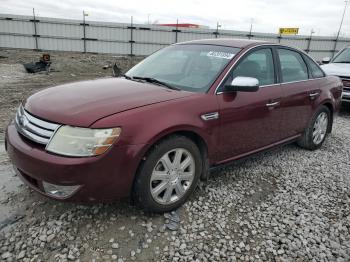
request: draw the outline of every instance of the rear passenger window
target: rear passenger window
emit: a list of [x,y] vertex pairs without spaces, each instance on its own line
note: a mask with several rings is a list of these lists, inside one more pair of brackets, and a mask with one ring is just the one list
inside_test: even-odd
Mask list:
[[308,78],[308,74],[307,67],[301,55],[297,52],[286,49],[278,49],[278,53],[280,61],[281,66],[282,78],[283,82],[289,82],[307,80]]
[[304,57],[308,64],[312,75],[312,78],[320,78],[325,76],[323,72],[317,64],[309,57],[305,55],[304,56]]

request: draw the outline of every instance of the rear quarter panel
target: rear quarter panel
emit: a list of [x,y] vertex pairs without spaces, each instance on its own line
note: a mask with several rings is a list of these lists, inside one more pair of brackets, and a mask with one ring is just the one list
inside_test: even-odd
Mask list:
[[321,80],[323,81],[319,81],[319,86],[321,91],[321,95],[318,99],[318,104],[331,103],[333,108],[334,112],[338,112],[340,110],[341,104],[341,97],[343,85],[339,77],[335,76],[326,76],[326,77]]

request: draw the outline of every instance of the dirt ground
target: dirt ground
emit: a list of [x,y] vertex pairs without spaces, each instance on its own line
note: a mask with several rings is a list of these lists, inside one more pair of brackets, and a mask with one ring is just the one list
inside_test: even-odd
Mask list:
[[177,213],[180,217],[179,228],[174,231],[164,228],[167,218],[163,215],[147,215],[131,205],[127,199],[116,203],[85,206],[49,200],[32,191],[19,180],[13,170],[4,148],[4,131],[7,124],[14,116],[18,106],[25,97],[43,88],[73,81],[106,77],[111,77],[111,69],[103,70],[103,66],[115,62],[124,71],[141,59],[115,56],[60,52],[50,52],[53,64],[51,73],[27,74],[21,64],[38,60],[41,53],[28,50],[0,50],[0,261],[206,261],[350,261],[350,178],[349,174],[350,110],[345,107],[336,120],[333,133],[329,136],[322,149],[312,152],[300,149],[295,144],[279,148],[217,171],[212,174],[208,182],[202,183],[191,198]]
[[49,87],[68,82],[106,77],[111,77],[112,73],[111,69],[103,69],[103,66],[117,62],[118,67],[125,71],[143,58],[137,57],[130,58],[121,56],[85,54],[69,52],[50,52],[52,62],[51,73],[47,75],[45,72],[33,74],[27,74],[22,64],[39,61],[40,57],[45,52],[36,52],[29,50],[0,49],[0,85],[1,89],[0,104],[0,138],[4,137],[4,128],[8,122],[13,116],[18,106],[22,100],[31,94],[43,88]]

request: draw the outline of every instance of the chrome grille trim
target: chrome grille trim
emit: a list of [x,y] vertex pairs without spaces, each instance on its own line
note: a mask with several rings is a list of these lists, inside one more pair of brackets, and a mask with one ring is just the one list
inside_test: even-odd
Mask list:
[[18,110],[16,115],[15,120],[16,127],[18,132],[27,138],[37,143],[47,145],[55,132],[60,126],[60,125],[48,122],[37,118],[25,111],[22,105],[21,105]]
[[339,77],[341,80],[343,84],[343,91],[345,91],[349,92],[350,90],[350,77],[339,76]]
[[56,130],[59,125],[57,124],[52,123],[44,121],[33,116],[28,113],[24,110],[23,106],[20,107],[21,110],[31,123],[32,123],[37,126],[41,127],[45,129],[52,130]]

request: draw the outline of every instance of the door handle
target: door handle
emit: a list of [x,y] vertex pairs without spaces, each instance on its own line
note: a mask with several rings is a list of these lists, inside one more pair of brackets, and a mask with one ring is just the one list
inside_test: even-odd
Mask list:
[[274,102],[268,103],[265,105],[268,107],[274,107],[279,105],[281,103],[278,101]]
[[312,100],[313,99],[317,97],[317,95],[318,97],[320,93],[316,92],[312,93],[310,93],[309,96]]

